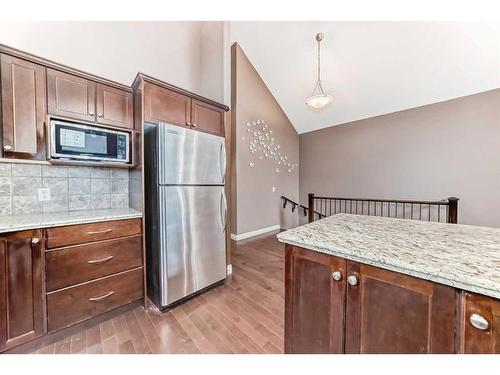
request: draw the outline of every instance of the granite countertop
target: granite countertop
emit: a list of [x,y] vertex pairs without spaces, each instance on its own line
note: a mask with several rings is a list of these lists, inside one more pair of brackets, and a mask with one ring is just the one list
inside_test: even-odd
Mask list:
[[37,214],[26,214],[18,215],[0,216],[0,233],[12,232],[22,230],[36,229],[78,224],[98,222],[142,217],[142,213],[130,208],[123,208],[119,209],[108,209],[64,212]]
[[500,298],[500,228],[494,228],[378,217],[346,214],[338,214],[278,234],[279,241],[312,250],[333,255],[409,275],[493,297]]

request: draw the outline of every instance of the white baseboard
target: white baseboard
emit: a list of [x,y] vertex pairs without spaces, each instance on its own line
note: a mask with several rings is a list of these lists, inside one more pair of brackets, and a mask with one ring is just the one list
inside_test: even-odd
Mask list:
[[255,236],[273,231],[281,229],[280,228],[280,224],[272,226],[264,228],[263,228],[249,232],[244,233],[240,234],[235,234],[231,233],[231,239],[237,241],[249,238]]

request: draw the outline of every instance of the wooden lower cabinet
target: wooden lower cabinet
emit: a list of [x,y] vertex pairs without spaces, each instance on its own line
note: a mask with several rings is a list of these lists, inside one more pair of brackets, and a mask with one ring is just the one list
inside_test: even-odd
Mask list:
[[286,244],[285,271],[285,353],[405,353],[409,354],[428,353],[500,353],[500,300],[459,290],[455,288],[414,277]]
[[343,259],[294,247],[286,246],[286,265],[285,278],[286,282],[285,305],[285,353],[342,353],[344,349],[344,334],[345,282],[342,278],[337,282],[332,276],[334,272],[345,274],[346,263]]
[[29,230],[0,236],[0,352],[29,341],[44,334],[45,312],[45,293],[43,269],[43,247],[42,234],[40,230]]
[[345,338],[345,353],[455,353],[456,293],[454,288],[360,263],[347,261],[347,275],[350,279],[347,285],[347,296]]
[[95,223],[73,225],[62,227],[23,231],[0,235],[0,353],[26,343],[45,334],[54,332],[144,298],[144,280],[142,234],[142,221],[138,218]]
[[462,292],[462,318],[460,326],[462,337],[461,348],[461,353],[472,354],[500,354],[500,301],[489,297],[467,292]]

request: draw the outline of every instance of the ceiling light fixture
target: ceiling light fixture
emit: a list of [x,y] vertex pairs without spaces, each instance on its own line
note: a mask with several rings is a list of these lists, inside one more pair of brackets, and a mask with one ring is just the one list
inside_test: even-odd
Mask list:
[[321,79],[320,52],[320,44],[323,39],[323,33],[317,33],[316,38],[318,51],[317,56],[318,59],[317,64],[317,81],[312,95],[306,101],[306,105],[314,109],[320,109],[324,108],[330,104],[333,100],[333,96],[330,95],[324,92],[322,85]]

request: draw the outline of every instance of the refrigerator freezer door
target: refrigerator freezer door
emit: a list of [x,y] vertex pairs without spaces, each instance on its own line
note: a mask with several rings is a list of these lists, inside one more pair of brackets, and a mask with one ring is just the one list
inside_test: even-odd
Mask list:
[[159,170],[158,172],[159,184],[164,185],[223,185],[226,166],[225,141],[223,137],[216,136],[176,126],[161,123],[158,125],[159,157]]
[[225,228],[226,218],[226,204],[223,186],[159,186],[161,242],[160,267],[161,301],[162,306],[167,306],[180,299],[225,278],[226,272]]

